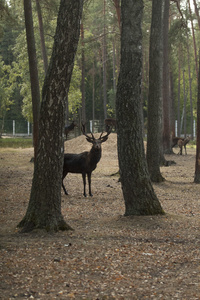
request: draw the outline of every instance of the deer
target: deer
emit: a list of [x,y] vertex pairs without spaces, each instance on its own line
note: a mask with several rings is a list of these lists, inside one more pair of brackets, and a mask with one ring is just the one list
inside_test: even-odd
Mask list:
[[72,123],[68,126],[66,125],[64,130],[66,137],[67,140],[67,137],[70,131],[72,131],[75,127],[76,126],[78,125],[74,122],[76,121],[72,121]]
[[178,137],[173,137],[172,140],[172,146],[170,147],[174,148],[177,144],[178,146],[178,141],[180,140],[184,141],[184,138]]
[[96,169],[97,165],[101,158],[102,150],[101,146],[103,142],[105,142],[108,138],[108,137],[111,132],[111,130],[105,135],[103,137],[103,131],[100,136],[100,137],[96,139],[93,134],[92,132],[90,136],[85,133],[85,126],[86,125],[82,124],[82,132],[84,136],[85,134],[86,140],[90,143],[92,143],[92,147],[90,151],[87,151],[77,154],[68,153],[64,154],[63,174],[62,177],[62,187],[64,191],[65,194],[68,195],[68,193],[65,188],[63,181],[65,177],[66,177],[68,173],[78,173],[82,174],[83,183],[84,187],[84,191],[83,195],[87,198],[86,189],[86,175],[87,175],[89,187],[89,195],[92,196],[91,185],[91,176],[92,172]]
[[108,132],[112,126],[113,128],[114,126],[115,131],[116,129],[116,120],[112,118],[108,118],[104,120],[105,128],[106,132]]
[[190,141],[190,137],[186,137],[185,139],[179,139],[177,143],[178,147],[179,145],[180,150],[178,154],[181,155],[182,155],[182,149],[184,146],[185,150],[185,155],[187,155],[186,146],[189,142]]

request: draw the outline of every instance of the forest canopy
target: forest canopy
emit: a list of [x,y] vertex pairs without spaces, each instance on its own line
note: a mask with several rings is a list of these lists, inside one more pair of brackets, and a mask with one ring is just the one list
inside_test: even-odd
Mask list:
[[[116,88],[120,66],[120,26],[118,0],[91,1],[87,0],[84,4],[84,9],[79,44],[68,97],[68,110],[66,122],[73,119],[82,119],[83,110],[87,120],[102,120],[108,117],[116,117],[115,103]],[[197,60],[199,45],[199,22],[198,9],[200,5],[198,1],[185,1],[179,1],[170,1],[169,34],[169,44],[170,86],[170,96],[172,100],[172,108],[174,116],[174,120],[178,120],[181,135],[185,133],[193,135],[192,124],[196,119],[197,76],[198,72]],[[0,38],[0,74],[1,78],[0,89],[0,123],[7,119],[17,119],[24,118],[32,123],[32,110],[30,80],[23,8],[23,3],[19,0],[1,1]],[[145,130],[147,123],[147,105],[149,81],[149,40],[150,34],[152,1],[144,0],[144,12],[142,25],[143,33],[143,61],[142,84],[142,98]],[[48,60],[51,56],[59,4],[59,0],[40,1],[44,32],[45,44]],[[45,75],[41,46],[40,29],[36,1],[32,1],[33,16],[40,87],[41,91]],[[194,2],[198,6],[195,12]]]

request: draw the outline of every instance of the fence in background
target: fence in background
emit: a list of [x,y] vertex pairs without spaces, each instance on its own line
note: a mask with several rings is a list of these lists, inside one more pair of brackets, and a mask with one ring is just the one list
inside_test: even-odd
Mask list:
[[23,136],[31,136],[32,134],[32,124],[28,122],[25,120],[4,120],[0,120],[0,131],[2,134],[3,135]]

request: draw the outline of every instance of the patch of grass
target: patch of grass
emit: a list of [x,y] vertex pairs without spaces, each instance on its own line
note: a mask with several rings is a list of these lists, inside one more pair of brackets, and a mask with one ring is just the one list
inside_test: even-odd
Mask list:
[[28,148],[33,147],[32,138],[0,138],[0,148]]

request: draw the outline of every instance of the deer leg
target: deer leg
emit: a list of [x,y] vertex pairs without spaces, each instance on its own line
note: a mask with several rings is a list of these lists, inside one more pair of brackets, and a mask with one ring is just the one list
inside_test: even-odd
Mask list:
[[91,173],[87,173],[88,178],[89,190],[89,195],[92,196],[93,196],[92,192],[91,191]]
[[184,145],[185,151],[185,155],[187,155],[186,146],[187,145]]
[[86,173],[82,173],[83,183],[84,187],[84,191],[83,195],[86,197],[87,197],[86,190]]
[[182,155],[182,147],[181,145],[179,154]]
[[62,187],[64,191],[65,194],[68,195],[68,193],[65,188],[63,181],[66,176],[68,173],[67,171],[67,173],[63,172],[62,183]]

